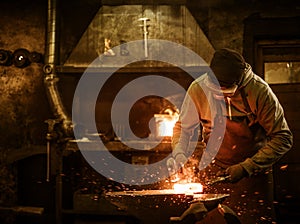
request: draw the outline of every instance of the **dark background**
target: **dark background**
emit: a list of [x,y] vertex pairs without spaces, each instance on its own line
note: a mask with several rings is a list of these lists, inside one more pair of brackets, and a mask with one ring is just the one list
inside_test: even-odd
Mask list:
[[[299,30],[300,2],[290,0],[225,0],[198,0],[176,1],[166,0],[162,1],[148,0],[141,1],[137,0],[75,0],[73,1],[58,1],[58,49],[57,62],[60,92],[67,112],[71,114],[71,109],[74,90],[83,70],[64,66],[66,62],[95,16],[102,6],[141,5],[149,6],[164,5],[170,5],[174,6],[183,5],[187,8],[204,34],[213,49],[224,47],[232,48],[241,52],[249,63],[253,66],[253,70],[263,77],[263,63],[269,61],[299,61],[300,30]],[[13,212],[0,212],[0,216],[4,223],[30,223],[54,223],[56,219],[55,214],[56,202],[55,198],[57,187],[54,177],[50,182],[45,182],[46,168],[46,136],[48,127],[44,120],[54,118],[45,90],[43,69],[44,63],[43,59],[20,69],[14,65],[0,65],[0,207],[8,207],[20,205],[45,207],[46,211],[45,215],[32,218],[16,216]],[[300,216],[299,209],[300,189],[297,179],[300,173],[299,134],[300,127],[299,116],[299,83],[281,84],[271,86],[285,109],[288,122],[294,135],[294,145],[291,151],[274,167],[275,177],[276,202],[282,219],[281,223],[296,223]],[[13,52],[20,48],[45,54],[46,46],[47,10],[47,0],[12,0],[0,2],[0,48]],[[72,156],[66,163],[65,169],[67,186],[71,189],[76,185],[82,187],[82,182],[76,180],[76,173],[82,175],[82,170],[88,169],[88,165],[81,159],[80,155]],[[87,186],[102,186],[107,183],[91,171],[85,171],[89,172]],[[187,87],[187,82],[181,71],[171,71],[180,82]],[[72,196],[67,194],[64,200],[67,207],[71,204]],[[139,74],[138,69],[126,70],[124,74]],[[166,32],[172,32],[172,16],[176,17],[176,14],[169,16],[170,29]],[[153,71],[153,74],[161,73],[159,69]],[[96,180],[95,184],[90,184],[89,180]],[[288,49],[288,53],[282,53],[284,49]],[[132,38],[129,33],[127,42]],[[125,80],[120,80],[121,86]],[[188,39],[186,45],[191,44]],[[111,100],[110,95],[106,100]]]

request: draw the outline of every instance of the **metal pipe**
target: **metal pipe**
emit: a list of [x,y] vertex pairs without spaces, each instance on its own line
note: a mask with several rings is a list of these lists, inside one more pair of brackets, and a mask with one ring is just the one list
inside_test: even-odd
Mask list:
[[[61,125],[63,131],[66,136],[71,136],[73,131],[72,127],[72,123],[68,115],[62,102],[60,94],[57,85],[59,79],[56,74],[57,54],[58,45],[57,38],[57,0],[48,0],[47,27],[46,51],[45,58],[45,65],[43,69],[45,74],[44,78],[44,82],[49,103],[56,120],[59,121],[59,125]],[[62,175],[61,177],[62,169],[62,159],[60,155],[59,160],[59,166],[58,175],[56,175],[56,223],[59,224],[62,222]],[[50,145],[48,145],[47,160],[49,166],[50,164]],[[49,175],[50,167],[48,166],[47,176]],[[50,129],[50,122],[49,127]]]
[[69,136],[72,134],[72,123],[70,118],[67,113],[63,104],[61,98],[57,85],[59,79],[56,74],[57,54],[58,43],[57,40],[57,0],[48,0],[47,26],[46,48],[45,61],[45,65],[43,69],[45,74],[44,79],[45,86],[48,99],[53,113],[55,117],[59,120],[63,130],[66,135]]

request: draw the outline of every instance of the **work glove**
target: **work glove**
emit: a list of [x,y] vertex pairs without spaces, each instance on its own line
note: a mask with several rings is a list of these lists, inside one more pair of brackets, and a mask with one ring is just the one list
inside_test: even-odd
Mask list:
[[184,178],[183,171],[183,169],[182,169],[184,165],[187,161],[187,159],[185,155],[181,153],[175,156],[175,158],[172,157],[168,159],[166,163],[170,178],[171,178],[171,182],[176,182],[183,178]]
[[243,178],[247,176],[248,176],[248,174],[246,170],[245,170],[241,164],[234,164],[236,165],[229,166],[225,171],[225,175],[229,177],[228,178],[227,180],[232,183],[235,183],[239,181]]
[[195,223],[198,221],[203,220],[203,219],[206,215],[208,211],[203,202],[198,201],[200,202],[197,202],[191,203],[188,209],[184,211],[180,217],[170,217],[170,223]]
[[176,163],[175,159],[172,157],[168,159],[166,163],[169,174],[169,175],[173,175],[175,174],[177,170]]
[[175,156],[175,160],[177,168],[183,168],[184,164],[186,163],[188,159],[187,158],[183,153],[180,153]]
[[166,163],[169,173],[172,174],[176,173],[178,170],[182,168],[187,161],[187,159],[185,155],[181,153],[175,156],[175,158],[172,157],[167,160],[167,165]]

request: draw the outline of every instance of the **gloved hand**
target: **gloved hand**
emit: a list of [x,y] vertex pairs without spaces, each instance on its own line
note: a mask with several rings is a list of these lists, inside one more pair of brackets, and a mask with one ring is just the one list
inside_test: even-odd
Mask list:
[[174,182],[178,181],[179,179],[183,178],[183,169],[182,169],[184,165],[187,161],[187,160],[186,156],[182,153],[180,153],[176,155],[175,158],[172,157],[168,159],[166,163],[169,174],[171,178],[171,181]]
[[226,169],[225,174],[229,176],[228,181],[232,183],[235,183],[239,181],[243,178],[247,176],[248,176],[248,174],[246,170],[240,164],[236,164],[231,166],[230,166]]
[[181,168],[183,168],[184,164],[186,163],[188,159],[187,158],[183,153],[180,153],[176,155],[175,158],[176,165],[178,169]]
[[169,175],[173,175],[175,174],[177,170],[176,163],[175,159],[172,157],[168,159],[166,163],[169,174]]

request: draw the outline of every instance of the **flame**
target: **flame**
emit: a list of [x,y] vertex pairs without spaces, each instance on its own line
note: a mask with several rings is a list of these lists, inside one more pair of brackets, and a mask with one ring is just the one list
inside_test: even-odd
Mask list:
[[172,136],[173,134],[173,130],[174,126],[178,119],[178,117],[176,114],[175,116],[163,114],[155,114],[154,117],[155,115],[157,126],[157,136],[163,137],[164,136]]
[[174,184],[173,188],[176,193],[198,193],[203,192],[203,185],[199,183],[178,183]]

